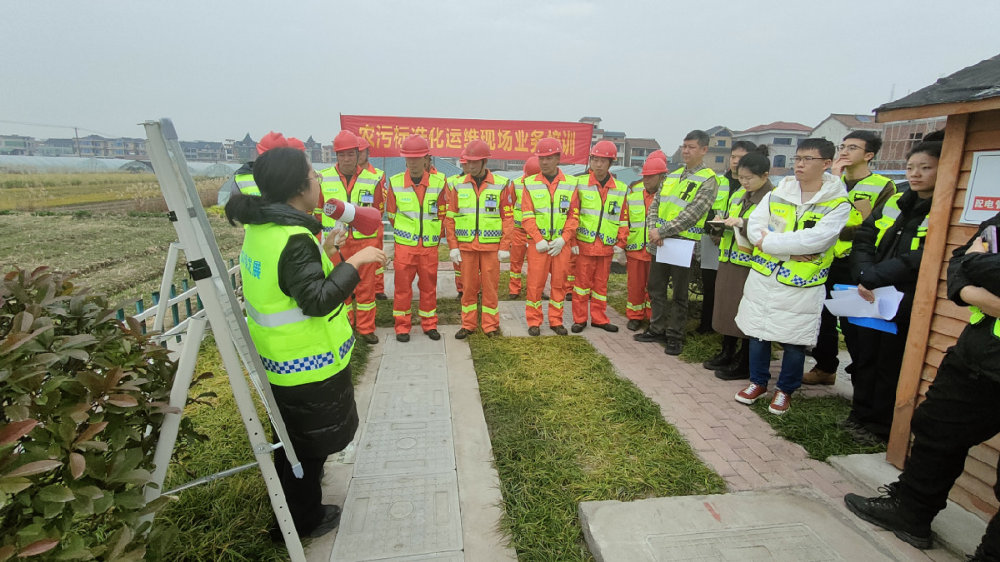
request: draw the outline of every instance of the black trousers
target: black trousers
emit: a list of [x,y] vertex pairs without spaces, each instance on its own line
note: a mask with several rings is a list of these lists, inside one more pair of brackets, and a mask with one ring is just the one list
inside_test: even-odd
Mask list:
[[[816,367],[826,372],[835,373],[839,365],[839,341],[837,329],[838,317],[832,315],[824,305],[821,315],[821,322],[817,342],[812,351],[812,356],[817,362]],[[839,319],[841,331],[845,339],[845,343],[853,361],[855,356],[855,351],[857,336],[857,327],[849,323],[846,318]],[[850,275],[844,271],[844,266],[836,267],[836,260],[825,285],[826,293],[826,298],[830,298],[830,293],[834,284],[850,284]]]
[[851,380],[853,387],[852,407],[849,419],[862,425],[879,437],[888,440],[894,413],[896,390],[905,348],[908,325],[899,325],[899,333],[893,334],[862,327],[856,327],[855,350]]
[[[898,492],[903,508],[922,520],[929,521],[945,506],[949,491],[963,471],[966,457],[970,449],[1000,432],[1000,381],[975,375],[949,352],[943,360],[933,384],[928,391],[927,398],[915,411],[911,426],[914,438],[910,456],[899,479]],[[1000,519],[995,515],[989,523],[982,544],[984,554],[1000,559]],[[994,492],[1000,498],[1000,474],[998,474],[998,484],[994,486]]]
[[[688,305],[688,288],[690,276],[690,268],[657,262],[654,258],[650,263],[650,270],[647,288],[651,305],[651,315],[649,331],[656,334],[665,334],[667,339],[684,342]],[[672,295],[668,301],[667,288],[672,283]]]
[[701,268],[701,275],[703,290],[703,296],[699,328],[702,331],[712,331],[712,320],[714,309],[717,269],[709,269]]
[[277,471],[280,484],[285,495],[289,510],[299,536],[303,536],[314,530],[321,520],[324,514],[322,503],[323,492],[321,483],[323,468],[326,458],[299,458],[303,471],[303,478],[296,478],[287,459],[284,448],[280,448],[274,451],[273,460]]

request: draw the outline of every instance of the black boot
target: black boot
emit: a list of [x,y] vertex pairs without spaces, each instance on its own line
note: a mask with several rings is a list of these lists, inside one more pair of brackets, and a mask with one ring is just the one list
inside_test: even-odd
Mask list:
[[931,547],[931,537],[930,520],[923,521],[904,507],[894,486],[888,486],[878,489],[884,495],[877,497],[866,498],[856,494],[847,494],[844,498],[847,508],[861,519],[893,532],[897,537],[919,549],[926,549]]
[[723,336],[722,343],[722,347],[720,351],[717,355],[706,361],[702,364],[704,368],[713,371],[727,366],[733,362],[736,349],[737,338],[730,336]]
[[740,346],[740,350],[736,352],[736,357],[733,358],[733,362],[715,371],[715,378],[727,381],[733,381],[750,378],[750,345],[744,338]]

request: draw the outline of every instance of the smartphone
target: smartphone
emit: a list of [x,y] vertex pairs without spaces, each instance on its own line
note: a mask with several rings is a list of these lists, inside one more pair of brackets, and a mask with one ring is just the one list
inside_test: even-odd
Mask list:
[[998,250],[997,229],[995,225],[990,225],[985,227],[982,233],[981,238],[987,252],[996,254]]

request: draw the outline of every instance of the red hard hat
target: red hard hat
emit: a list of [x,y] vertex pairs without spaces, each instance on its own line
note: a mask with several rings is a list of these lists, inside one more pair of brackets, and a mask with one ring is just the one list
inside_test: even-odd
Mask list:
[[601,140],[594,145],[590,153],[590,156],[609,158],[613,160],[617,158],[617,148],[613,142],[606,140]]
[[656,158],[649,156],[645,161],[643,165],[641,175],[646,176],[661,174],[667,172],[666,162],[660,158]]
[[490,158],[491,153],[488,144],[481,140],[473,140],[466,146],[462,153],[462,157],[467,161],[477,161]]
[[557,139],[549,137],[547,137],[540,140],[537,144],[534,152],[535,156],[548,156],[561,153],[563,148],[561,141]]
[[257,154],[259,155],[273,148],[287,147],[288,143],[286,139],[282,134],[271,131],[260,140],[257,144]]
[[469,162],[464,154],[462,154],[459,159],[459,163],[462,164],[466,164]]
[[367,150],[371,146],[368,140],[363,137],[359,135],[357,137],[359,145],[358,147],[359,151]]
[[429,154],[429,143],[424,137],[417,135],[411,135],[402,142],[400,150],[401,157],[422,157]]
[[651,158],[658,158],[667,163],[667,156],[659,149],[652,152],[647,156],[647,160]]
[[530,156],[526,161],[523,167],[523,172],[525,177],[535,175],[540,173],[540,169],[538,160],[538,156]]
[[288,147],[293,148],[300,150],[304,152],[307,149],[302,141],[294,137],[287,137],[286,141]]
[[334,152],[346,151],[347,150],[359,148],[358,138],[352,132],[345,130],[341,130],[335,137],[333,141],[333,148]]

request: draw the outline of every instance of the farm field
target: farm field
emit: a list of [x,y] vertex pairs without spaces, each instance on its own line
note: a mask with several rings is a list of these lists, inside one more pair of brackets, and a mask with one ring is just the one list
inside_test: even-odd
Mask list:
[[[53,210],[128,211],[165,211],[166,207],[160,194],[160,188],[153,174],[117,173],[77,173],[65,174],[51,173],[25,174],[0,172],[0,210],[15,210],[30,211]],[[196,187],[203,194],[202,201],[206,207],[215,203],[217,190],[225,180],[221,178],[195,178]]]

